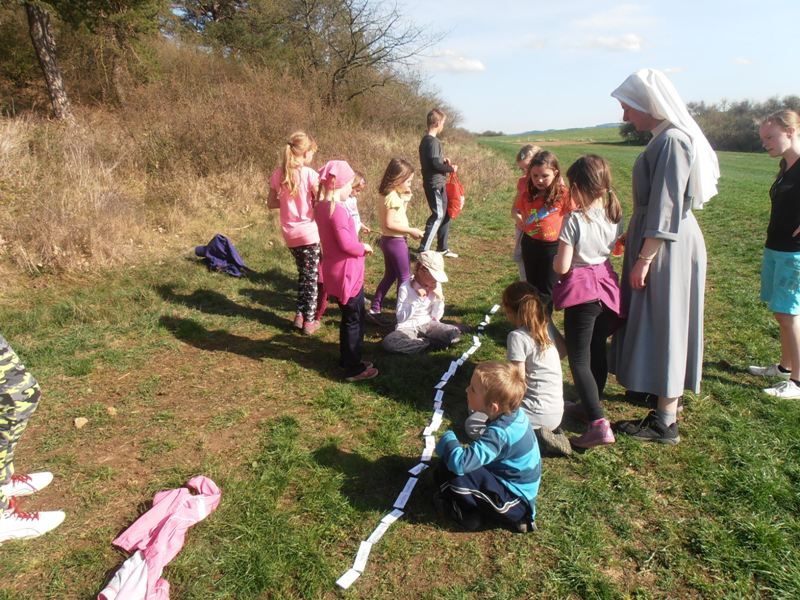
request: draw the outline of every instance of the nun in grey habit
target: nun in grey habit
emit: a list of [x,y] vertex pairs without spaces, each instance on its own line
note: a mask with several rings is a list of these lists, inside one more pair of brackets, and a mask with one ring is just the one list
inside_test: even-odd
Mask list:
[[640,131],[650,130],[654,136],[633,166],[633,212],[629,221],[621,282],[622,306],[628,319],[612,340],[610,370],[627,390],[658,395],[657,410],[650,412],[644,419],[617,423],[617,431],[640,440],[674,444],[680,441],[676,420],[679,399],[685,389],[699,392],[703,355],[703,321],[706,256],[704,238],[692,211],[700,208],[715,194],[719,171],[717,157],[670,81],[659,71],[644,68],[629,77],[611,94],[622,104],[624,120],[630,122]]

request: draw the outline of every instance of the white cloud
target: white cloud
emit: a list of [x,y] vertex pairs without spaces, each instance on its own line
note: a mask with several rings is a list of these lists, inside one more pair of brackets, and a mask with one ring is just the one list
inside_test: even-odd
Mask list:
[[544,39],[536,36],[528,36],[525,41],[524,46],[525,48],[536,49],[541,49],[545,47],[545,43]]
[[655,19],[645,13],[644,9],[640,6],[633,4],[622,4],[607,11],[597,13],[588,17],[574,21],[574,25],[579,28],[600,30],[619,29],[627,29],[644,27],[649,26],[655,23]]
[[750,59],[743,57],[737,57],[733,59],[733,63],[740,65],[752,65],[753,61]]
[[643,41],[642,37],[637,34],[631,33],[617,36],[598,36],[591,38],[587,42],[589,46],[615,51],[626,52],[638,52],[642,49]]
[[482,72],[486,70],[486,66],[479,60],[466,57],[458,54],[452,50],[445,50],[421,59],[420,65],[424,70],[432,72],[467,73]]

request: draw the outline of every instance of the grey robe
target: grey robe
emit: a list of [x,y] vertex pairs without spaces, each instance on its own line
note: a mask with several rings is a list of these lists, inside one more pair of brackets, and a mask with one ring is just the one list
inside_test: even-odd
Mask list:
[[[693,152],[690,137],[673,126],[669,126],[654,138],[633,166],[633,213],[629,222],[621,283],[622,308],[628,319],[612,340],[610,370],[625,389],[668,397],[679,397],[686,388],[699,393],[702,367],[704,293],[707,259],[703,235],[691,210],[692,198],[689,194],[689,178]],[[647,237],[663,239],[664,243],[650,266],[646,287],[642,290],[632,290],[628,278]]]

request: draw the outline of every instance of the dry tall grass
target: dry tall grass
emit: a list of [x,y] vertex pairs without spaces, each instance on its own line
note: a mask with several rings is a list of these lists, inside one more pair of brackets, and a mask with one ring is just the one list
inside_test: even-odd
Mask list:
[[[361,203],[366,220],[371,222],[380,177],[390,156],[402,156],[417,164],[417,148],[425,112],[419,115],[420,128],[414,132],[372,122],[366,126],[347,114],[325,109],[314,88],[304,87],[289,74],[255,73],[237,64],[163,44],[160,51],[161,76],[127,91],[125,105],[115,108],[77,108],[77,124],[71,127],[27,115],[0,119],[0,256],[5,267],[30,273],[83,271],[134,262],[205,242],[216,232],[228,232],[244,226],[274,223],[264,206],[266,180],[277,163],[284,137],[294,129],[306,129],[319,143],[318,163],[331,158],[345,158],[366,173],[369,187]],[[455,138],[446,151],[461,164],[465,184],[474,191],[509,181],[508,169],[469,140]],[[420,225],[428,213],[418,180],[413,218]],[[391,123],[390,105],[386,105],[386,123]]]

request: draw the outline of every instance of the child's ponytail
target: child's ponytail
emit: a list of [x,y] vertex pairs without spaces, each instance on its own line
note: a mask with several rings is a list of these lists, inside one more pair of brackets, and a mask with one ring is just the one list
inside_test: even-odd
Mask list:
[[291,196],[295,196],[297,192],[299,179],[298,172],[305,164],[305,154],[309,151],[315,152],[317,148],[316,142],[307,134],[301,131],[297,131],[290,136],[283,149],[282,156],[282,163],[283,177],[281,184],[286,187]]
[[615,224],[619,223],[622,218],[622,209],[621,204],[614,190],[609,187],[607,191],[606,214],[610,222]]

